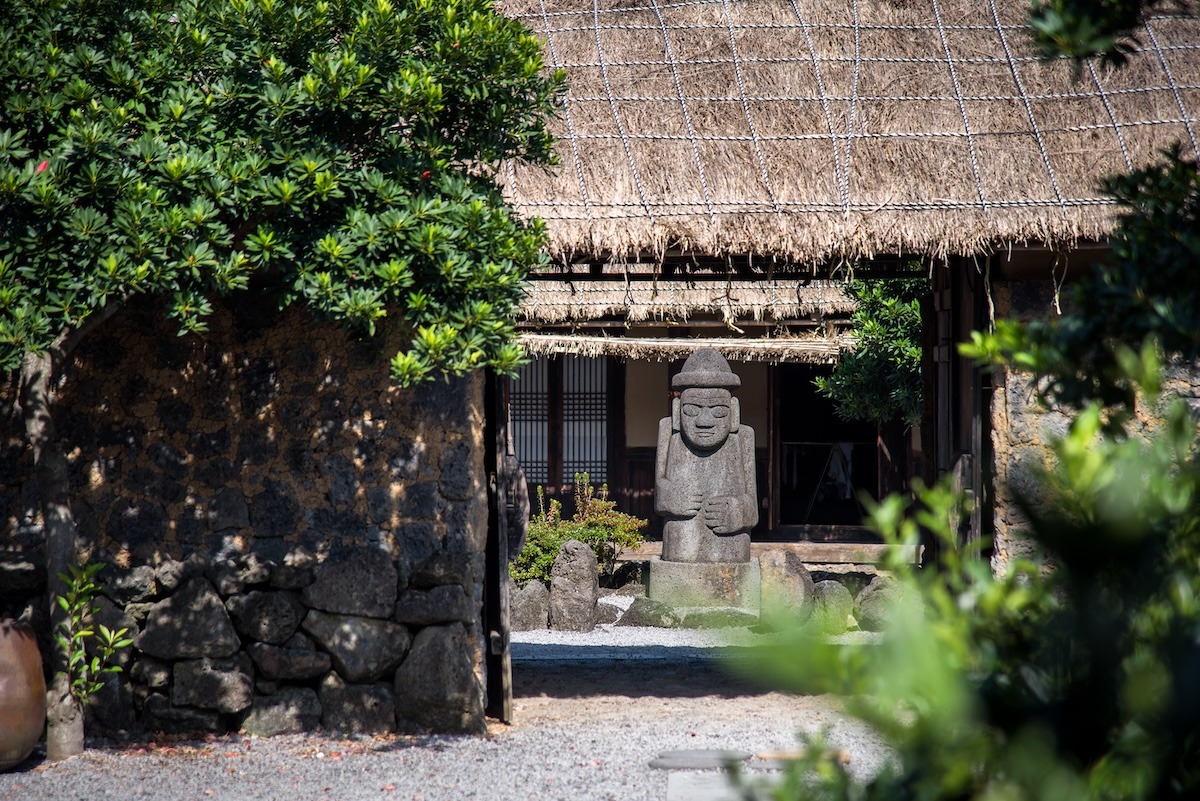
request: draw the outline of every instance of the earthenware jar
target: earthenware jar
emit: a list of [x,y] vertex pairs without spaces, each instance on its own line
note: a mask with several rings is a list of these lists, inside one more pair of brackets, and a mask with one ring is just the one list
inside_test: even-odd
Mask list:
[[27,758],[40,738],[44,727],[46,714],[46,691],[42,669],[42,662],[33,630],[27,624],[3,618],[0,622],[0,771],[7,770],[19,764]]

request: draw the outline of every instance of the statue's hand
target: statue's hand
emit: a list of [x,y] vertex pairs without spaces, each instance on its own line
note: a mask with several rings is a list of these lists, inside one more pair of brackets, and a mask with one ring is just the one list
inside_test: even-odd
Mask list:
[[679,514],[686,517],[694,517],[700,512],[704,501],[704,497],[703,493],[696,491],[689,491],[679,493],[677,509]]
[[742,529],[738,506],[734,498],[726,496],[707,499],[703,505],[704,523],[713,531],[718,534],[733,534]]
[[661,480],[656,488],[655,504],[657,513],[679,518],[691,518],[696,516],[702,508],[704,494],[691,488],[680,487],[672,483]]

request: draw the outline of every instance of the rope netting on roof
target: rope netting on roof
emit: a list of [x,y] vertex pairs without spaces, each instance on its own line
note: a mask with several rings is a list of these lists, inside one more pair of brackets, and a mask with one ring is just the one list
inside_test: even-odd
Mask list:
[[1120,70],[1039,61],[1025,27],[1026,0],[852,0],[836,4],[813,0],[510,0],[502,8],[525,21],[544,41],[547,66],[566,69],[569,87],[557,128],[562,165],[552,171],[519,164],[506,167],[506,191],[521,211],[546,219],[554,250],[578,254],[656,252],[679,248],[718,253],[767,253],[814,259],[895,252],[964,253],[1013,241],[1066,242],[1104,236],[1112,222],[1112,202],[1097,189],[1102,176],[1146,164],[1174,141],[1200,156],[1200,17],[1166,13],[1149,17],[1128,65]]

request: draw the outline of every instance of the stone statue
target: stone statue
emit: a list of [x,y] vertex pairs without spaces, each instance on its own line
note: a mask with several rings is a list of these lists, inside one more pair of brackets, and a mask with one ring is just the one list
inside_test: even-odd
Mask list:
[[680,396],[672,400],[672,415],[660,421],[656,459],[655,510],[666,519],[663,536],[662,562],[741,563],[750,561],[750,531],[758,521],[753,429],[740,425],[738,400],[729,391],[742,383],[721,354],[711,348],[694,352],[685,362],[681,372],[672,378],[672,389],[682,390]]

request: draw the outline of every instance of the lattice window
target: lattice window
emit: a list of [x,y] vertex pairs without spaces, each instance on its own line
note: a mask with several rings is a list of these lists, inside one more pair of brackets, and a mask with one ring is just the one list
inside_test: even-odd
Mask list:
[[576,473],[586,472],[593,484],[608,482],[609,416],[608,412],[609,396],[608,369],[607,360],[565,356],[537,359],[520,370],[510,392],[511,423],[516,453],[531,485],[542,485],[552,492],[558,488],[550,486],[552,476],[562,486],[570,485]]

